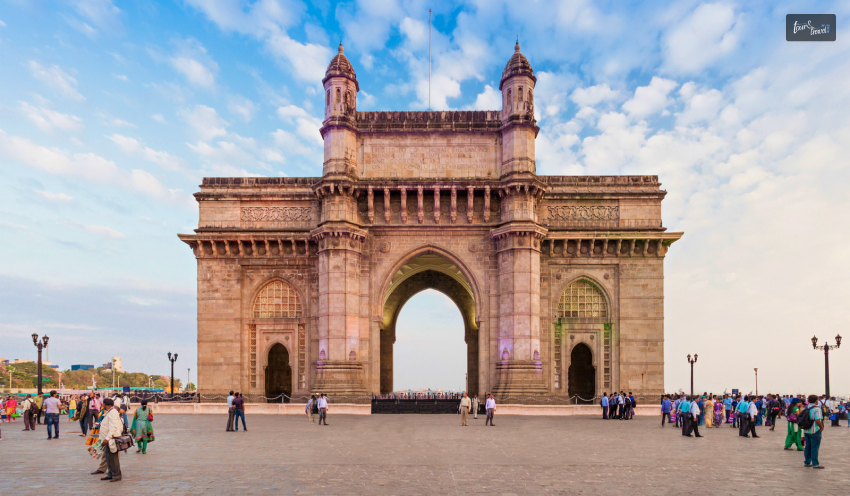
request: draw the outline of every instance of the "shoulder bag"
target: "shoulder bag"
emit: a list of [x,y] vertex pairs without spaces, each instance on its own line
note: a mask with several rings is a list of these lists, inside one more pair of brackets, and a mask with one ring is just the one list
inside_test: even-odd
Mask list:
[[123,418],[119,415],[121,419],[123,426],[122,435],[115,438],[114,439],[117,449],[117,451],[125,451],[129,449],[134,446],[133,438],[128,432],[128,426],[124,423]]

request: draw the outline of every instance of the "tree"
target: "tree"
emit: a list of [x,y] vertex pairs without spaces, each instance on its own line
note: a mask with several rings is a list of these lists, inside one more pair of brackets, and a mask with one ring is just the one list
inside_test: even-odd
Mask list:
[[196,390],[196,386],[191,382],[189,382],[186,386],[185,391],[194,391]]

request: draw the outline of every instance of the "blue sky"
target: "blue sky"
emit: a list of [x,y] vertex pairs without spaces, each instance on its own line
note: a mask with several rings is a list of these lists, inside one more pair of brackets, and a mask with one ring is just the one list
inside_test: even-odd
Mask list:
[[[195,264],[188,249],[174,236],[197,225],[197,209],[191,196],[204,176],[317,176],[321,170],[321,77],[340,40],[358,74],[360,110],[414,110],[428,107],[428,9],[433,8],[431,108],[440,109],[499,109],[498,81],[517,37],[537,73],[538,171],[543,174],[658,174],[669,193],[664,203],[664,225],[687,233],[671,250],[666,263],[666,378],[668,390],[685,386],[686,353],[699,352],[706,388],[749,387],[753,367],[760,367],[760,388],[820,389],[822,357],[805,346],[813,333],[825,339],[848,327],[847,298],[850,294],[848,163],[850,149],[850,48],[843,27],[850,25],[850,6],[845,2],[500,2],[334,2],[189,0],[173,2],[78,0],[63,2],[8,0],[0,2],[0,235],[0,344],[0,356],[15,358],[34,354],[27,336],[33,332],[51,334],[52,359],[63,365],[104,362],[118,352],[129,370],[166,373],[165,352],[178,350],[185,367],[195,368]],[[790,43],[783,40],[786,13],[836,13],[839,39],[833,43]],[[428,345],[427,354],[437,357],[428,384],[456,383],[443,365],[463,358],[463,348]],[[838,350],[833,360],[833,390],[850,393],[850,366]],[[404,309],[425,316],[446,310],[423,297]],[[415,318],[402,334],[414,340],[422,333]]]

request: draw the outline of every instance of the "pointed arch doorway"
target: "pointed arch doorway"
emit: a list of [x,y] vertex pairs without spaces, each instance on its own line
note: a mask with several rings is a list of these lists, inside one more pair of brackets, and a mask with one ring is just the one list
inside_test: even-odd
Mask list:
[[595,396],[595,369],[591,350],[585,343],[578,343],[572,350],[570,356],[570,364],[568,372],[568,379],[569,383],[568,387],[570,397],[578,396],[578,402],[592,402]]
[[467,349],[467,378],[460,377],[458,383],[466,383],[466,389],[470,396],[479,393],[479,331],[476,319],[475,297],[470,282],[461,270],[449,259],[439,253],[422,253],[410,259],[395,272],[384,294],[383,317],[380,332],[380,393],[384,394],[394,392],[394,380],[393,376],[394,362],[393,352],[396,339],[396,326],[399,315],[406,302],[421,291],[432,289],[443,293],[457,305],[463,319],[464,331],[464,339]]
[[265,389],[268,402],[273,403],[289,402],[292,392],[292,369],[289,363],[289,353],[285,346],[279,343],[275,343],[269,350],[265,376]]

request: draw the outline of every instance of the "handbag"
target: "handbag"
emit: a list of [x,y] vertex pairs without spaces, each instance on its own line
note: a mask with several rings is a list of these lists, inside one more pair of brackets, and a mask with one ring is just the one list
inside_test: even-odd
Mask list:
[[148,413],[149,411],[147,418],[148,421],[151,422],[154,420],[153,414],[152,413],[152,409],[151,411],[149,407],[148,409]]
[[117,451],[125,451],[129,449],[134,446],[134,441],[132,436],[128,432],[128,428],[122,417],[123,430],[122,435],[114,438],[115,443],[116,445]]

